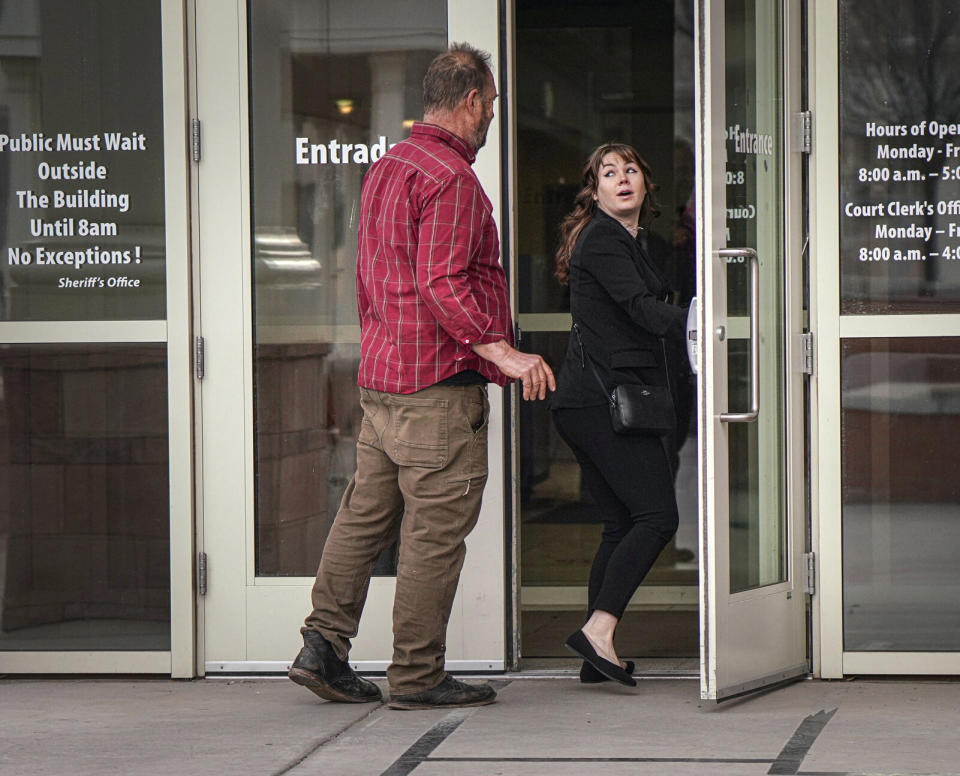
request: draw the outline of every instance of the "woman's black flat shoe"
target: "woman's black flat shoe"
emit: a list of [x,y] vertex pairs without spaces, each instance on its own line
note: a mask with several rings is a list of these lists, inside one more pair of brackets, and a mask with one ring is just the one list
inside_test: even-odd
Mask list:
[[636,686],[636,681],[619,665],[611,662],[599,656],[583,632],[579,630],[566,639],[565,646],[587,662],[601,674],[607,678],[628,686]]
[[[581,667],[579,677],[581,683],[591,684],[609,681],[609,679],[601,673],[589,663],[585,661]],[[632,675],[635,669],[635,665],[633,661],[625,661],[624,671],[628,674]]]

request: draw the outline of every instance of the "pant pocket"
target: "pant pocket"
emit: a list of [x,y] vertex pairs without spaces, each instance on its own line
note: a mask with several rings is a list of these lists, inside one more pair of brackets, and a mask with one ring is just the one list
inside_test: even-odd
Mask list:
[[489,404],[485,392],[479,392],[475,398],[468,398],[466,402],[467,418],[471,431],[475,434],[483,430],[487,426],[489,419]]
[[379,447],[379,439],[382,432],[383,419],[378,416],[385,411],[379,399],[367,389],[360,388],[360,403],[363,414],[358,435],[358,443]]
[[438,469],[446,465],[449,452],[448,427],[448,402],[444,399],[439,399],[404,397],[391,397],[390,404],[394,436],[393,461],[399,465]]

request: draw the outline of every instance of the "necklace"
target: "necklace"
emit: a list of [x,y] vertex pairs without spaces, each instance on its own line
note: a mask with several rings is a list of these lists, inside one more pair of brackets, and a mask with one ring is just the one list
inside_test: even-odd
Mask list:
[[600,205],[599,209],[618,222],[630,233],[632,237],[636,238],[641,228],[639,224],[631,226],[619,218],[610,213]]

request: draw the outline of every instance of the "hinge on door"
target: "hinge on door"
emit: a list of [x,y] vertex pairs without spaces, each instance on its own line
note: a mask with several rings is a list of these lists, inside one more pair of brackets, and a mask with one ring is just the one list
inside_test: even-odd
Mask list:
[[201,123],[199,119],[194,118],[191,122],[191,135],[192,157],[194,162],[199,162],[201,158]]
[[201,381],[204,378],[205,370],[205,339],[201,336],[197,336],[195,339],[195,362],[196,378]]
[[800,335],[801,339],[801,349],[802,363],[801,370],[804,375],[814,375],[814,350],[813,346],[814,342],[812,332],[805,332]]
[[207,593],[207,554],[204,552],[200,552],[198,556],[198,592],[200,596],[205,596]]
[[795,113],[796,120],[795,135],[795,150],[801,153],[810,154],[812,150],[812,114],[810,110]]
[[816,560],[814,552],[803,553],[803,559],[805,570],[805,578],[804,593],[811,595],[816,595]]

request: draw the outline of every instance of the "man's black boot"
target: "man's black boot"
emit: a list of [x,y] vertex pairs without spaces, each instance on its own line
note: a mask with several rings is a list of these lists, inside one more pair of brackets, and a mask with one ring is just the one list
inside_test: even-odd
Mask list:
[[305,631],[303,635],[304,645],[288,672],[288,677],[294,682],[307,688],[320,697],[332,701],[354,703],[373,702],[382,700],[381,692],[376,684],[360,677],[352,670],[347,662],[340,659],[330,644],[318,631]]
[[447,674],[442,682],[432,689],[416,693],[397,695],[391,693],[389,707],[393,709],[410,710],[454,708],[487,705],[496,702],[496,691],[488,685],[470,685],[459,681]]

